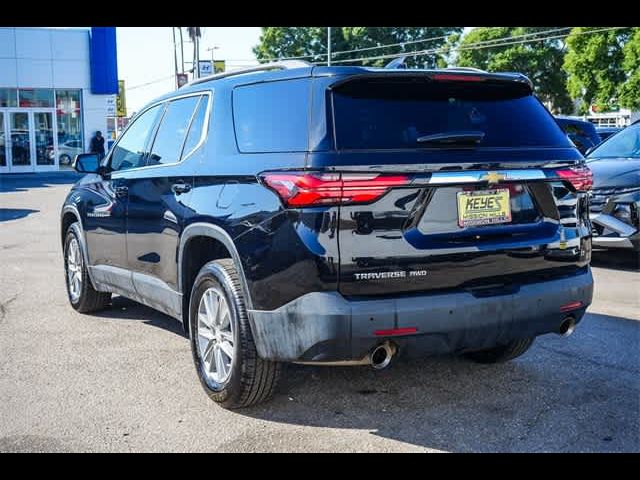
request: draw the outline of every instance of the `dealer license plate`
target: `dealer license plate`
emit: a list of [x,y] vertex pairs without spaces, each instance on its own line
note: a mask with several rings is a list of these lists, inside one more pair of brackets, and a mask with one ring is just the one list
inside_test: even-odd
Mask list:
[[458,213],[458,225],[463,228],[512,222],[509,191],[508,189],[495,189],[493,190],[461,191],[457,193]]

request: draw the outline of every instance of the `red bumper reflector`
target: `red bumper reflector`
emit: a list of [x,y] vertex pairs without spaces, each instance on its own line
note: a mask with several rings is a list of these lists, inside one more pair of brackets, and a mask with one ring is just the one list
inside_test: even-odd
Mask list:
[[560,311],[562,312],[566,312],[574,310],[579,308],[583,305],[581,301],[576,301],[564,305],[560,307]]
[[381,330],[377,330],[373,332],[377,336],[391,336],[411,334],[417,332],[417,328],[413,327],[406,327],[400,328]]

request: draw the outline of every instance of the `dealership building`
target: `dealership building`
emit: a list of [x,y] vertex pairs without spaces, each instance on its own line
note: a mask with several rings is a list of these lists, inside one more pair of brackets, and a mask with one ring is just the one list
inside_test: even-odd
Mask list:
[[2,28],[0,30],[0,174],[56,171],[70,168],[70,164],[76,154],[89,150],[90,139],[98,129],[107,137],[108,118],[115,116],[116,95],[118,91],[116,41],[115,27],[95,27],[84,29],[26,28]]

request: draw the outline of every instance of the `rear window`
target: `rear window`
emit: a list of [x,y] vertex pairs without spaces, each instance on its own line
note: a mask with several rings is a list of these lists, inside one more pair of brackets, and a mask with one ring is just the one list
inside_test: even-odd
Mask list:
[[238,87],[233,92],[233,110],[235,130],[238,147],[241,152],[285,152],[306,151],[308,147],[308,135],[310,79],[300,79],[256,84]]
[[333,91],[333,101],[336,143],[338,149],[397,149],[442,148],[439,144],[417,142],[420,137],[451,132],[481,132],[485,135],[477,147],[570,147],[565,135],[541,103],[519,84],[509,85],[491,82],[436,82],[424,78],[414,79],[370,79],[349,81]]

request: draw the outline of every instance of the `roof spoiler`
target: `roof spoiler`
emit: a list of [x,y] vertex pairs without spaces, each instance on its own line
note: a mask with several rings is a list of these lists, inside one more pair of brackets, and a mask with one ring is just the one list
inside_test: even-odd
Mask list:
[[530,79],[524,75],[519,73],[498,73],[488,72],[476,69],[457,68],[430,70],[395,68],[391,67],[390,69],[384,69],[363,73],[359,73],[340,78],[327,88],[333,89],[353,81],[374,78],[382,79],[383,78],[421,77],[432,78],[436,81],[438,76],[444,77],[447,76],[474,77],[474,79],[518,84],[526,86],[533,93],[533,85]]

